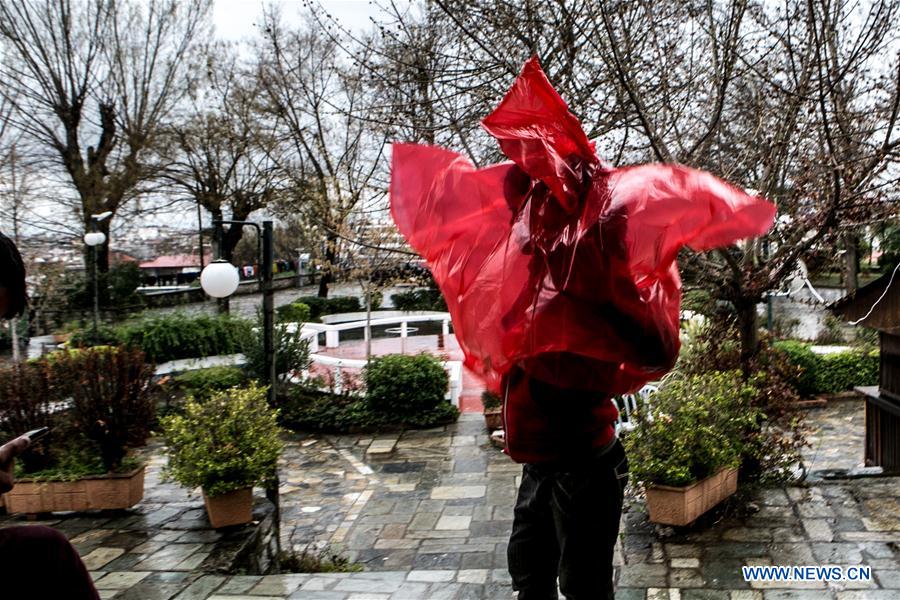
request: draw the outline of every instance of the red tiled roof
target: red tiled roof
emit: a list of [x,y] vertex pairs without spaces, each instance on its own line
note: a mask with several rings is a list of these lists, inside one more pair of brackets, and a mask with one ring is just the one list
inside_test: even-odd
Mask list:
[[[169,268],[200,267],[200,258],[196,255],[163,255],[151,261],[141,263],[139,267],[143,269],[156,268]],[[206,257],[205,263],[210,262],[210,258]]]

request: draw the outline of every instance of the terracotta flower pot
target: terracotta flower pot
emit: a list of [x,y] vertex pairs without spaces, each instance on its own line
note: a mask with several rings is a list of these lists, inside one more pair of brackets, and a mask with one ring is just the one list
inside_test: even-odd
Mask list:
[[488,430],[492,431],[503,428],[502,415],[502,408],[495,408],[493,409],[485,409],[483,414],[485,419],[486,426]]
[[74,511],[120,509],[130,508],[143,498],[144,488],[144,467],[140,466],[131,472],[102,475],[70,481],[36,480],[25,478],[17,480],[13,489],[4,496],[8,513],[34,514],[58,511]]
[[650,486],[646,491],[646,499],[651,522],[669,525],[681,526],[690,524],[703,514],[737,491],[737,468],[728,468],[719,471],[713,475],[689,486],[679,487],[656,485]]
[[213,528],[218,528],[249,523],[252,519],[253,497],[251,488],[245,488],[215,496],[208,496],[204,489],[203,496],[208,516]]

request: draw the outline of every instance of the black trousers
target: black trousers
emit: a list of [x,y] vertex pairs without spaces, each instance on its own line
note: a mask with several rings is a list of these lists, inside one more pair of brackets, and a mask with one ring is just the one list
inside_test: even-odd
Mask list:
[[514,512],[514,524],[508,548],[508,563],[514,590],[518,591],[518,600],[557,600],[557,576],[560,590],[567,600],[614,599],[612,562],[628,475],[628,464],[622,444],[617,441],[603,456],[565,465],[525,464]]

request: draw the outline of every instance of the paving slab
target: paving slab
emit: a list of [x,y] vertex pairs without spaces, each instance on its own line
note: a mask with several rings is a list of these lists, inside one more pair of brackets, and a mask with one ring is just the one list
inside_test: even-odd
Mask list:
[[[458,424],[391,437],[291,435],[281,460],[282,547],[299,551],[330,548],[360,563],[363,572],[270,575],[209,572],[216,548],[233,542],[234,533],[195,526],[205,519],[200,498],[158,480],[162,457],[153,455],[145,501],[126,514],[57,516],[37,522],[57,527],[74,542],[93,572],[103,598],[154,600],[329,598],[334,599],[513,598],[505,558],[520,467],[487,443],[480,415],[464,415]],[[617,572],[619,599],[678,598],[682,600],[881,599],[900,597],[900,504],[900,478],[829,480],[813,477],[808,484],[757,489],[747,497],[759,510],[745,515],[738,506],[724,507],[716,516],[687,528],[667,528],[649,524],[641,496],[630,488],[623,515]],[[813,565],[826,562],[846,566],[872,566],[872,581],[823,583],[816,589],[804,589],[807,584],[750,584],[743,580],[742,565]],[[861,442],[859,406],[846,403],[809,411],[810,423],[834,435],[823,435],[813,464],[824,469],[830,465],[823,457],[835,457],[835,464],[850,463]],[[375,458],[367,450],[393,440],[390,458]],[[2,517],[0,527],[21,523],[18,518]]]

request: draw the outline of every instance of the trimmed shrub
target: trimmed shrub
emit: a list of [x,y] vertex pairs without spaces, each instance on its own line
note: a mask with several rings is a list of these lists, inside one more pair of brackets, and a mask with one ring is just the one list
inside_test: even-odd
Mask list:
[[284,323],[305,323],[309,322],[311,315],[310,308],[307,304],[300,302],[295,302],[290,304],[279,307],[276,310],[277,321]]
[[359,298],[352,296],[335,296],[327,299],[326,308],[326,314],[332,314],[350,312],[357,312],[363,309],[362,308]]
[[854,350],[819,356],[820,364],[816,379],[819,393],[834,393],[851,390],[856,386],[877,385],[879,380],[879,369],[880,359],[878,351],[863,351]]
[[245,388],[237,388],[216,394],[204,401],[188,401],[183,415],[172,415],[162,420],[170,458],[164,472],[166,478],[173,480],[190,489],[201,486],[208,495],[214,496],[257,485],[266,485],[274,479],[282,446],[277,423],[277,411],[267,405],[266,388],[252,384]]
[[390,355],[374,358],[365,369],[366,398],[372,410],[389,418],[400,420],[411,415],[428,412],[446,402],[444,397],[448,388],[448,376],[440,361],[432,355],[422,353],[415,355]]
[[750,407],[757,392],[752,385],[742,382],[738,372],[712,372],[706,374],[670,380],[652,397],[652,401],[638,410],[632,418],[636,428],[623,438],[629,457],[630,471],[636,480],[648,484],[682,486],[698,481],[715,473],[722,468],[740,466],[746,432],[756,430],[763,415]]
[[199,399],[207,398],[215,393],[243,385],[247,378],[245,373],[240,367],[226,366],[221,366],[184,372],[173,378],[178,387],[185,395]]
[[342,394],[335,394],[304,386],[294,386],[282,401],[281,414],[281,423],[291,429],[317,432],[340,433],[366,428],[368,424],[368,406],[363,398]]
[[304,304],[309,308],[310,314],[310,318],[317,319],[323,314],[325,314],[327,303],[327,298],[323,298],[316,296],[305,296],[298,298],[297,302]]
[[362,310],[359,298],[352,296],[335,296],[327,298],[322,298],[315,296],[302,296],[296,301],[305,304],[309,307],[310,313],[310,318],[317,319],[323,315],[350,312],[358,312]]
[[120,329],[110,325],[99,323],[95,333],[92,325],[88,324],[84,327],[72,331],[69,336],[68,341],[68,347],[75,348],[108,345],[117,345],[120,341]]
[[432,427],[458,419],[459,411],[444,398],[448,383],[448,377],[439,360],[427,354],[413,355],[390,355],[373,359],[365,371],[366,395],[362,397],[348,393],[336,394],[305,386],[294,386],[282,402],[282,423],[293,429],[328,432],[357,432],[410,427],[415,428]]
[[813,353],[809,344],[795,341],[780,341],[773,346],[784,353],[790,362],[800,368],[800,374],[790,381],[800,395],[805,397],[817,394],[842,392],[852,390],[855,386],[876,385],[878,381],[880,358],[877,350],[854,349],[841,352],[822,355]]
[[440,291],[435,288],[422,289],[400,292],[391,296],[392,302],[396,309],[406,311],[447,311],[447,305]]

